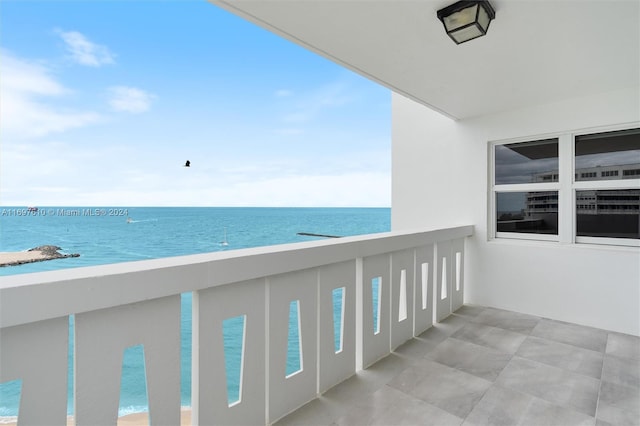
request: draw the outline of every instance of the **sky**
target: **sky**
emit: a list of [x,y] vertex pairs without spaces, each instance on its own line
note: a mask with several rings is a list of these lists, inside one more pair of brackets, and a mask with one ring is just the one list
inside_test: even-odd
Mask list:
[[[203,0],[105,0],[101,1],[3,0],[0,6],[0,205],[9,206],[324,206],[389,207],[391,196],[391,91]],[[182,167],[188,159],[192,166]]]

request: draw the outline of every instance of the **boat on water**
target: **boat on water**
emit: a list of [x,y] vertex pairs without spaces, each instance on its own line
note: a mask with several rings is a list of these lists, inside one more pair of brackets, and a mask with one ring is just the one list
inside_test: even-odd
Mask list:
[[227,235],[227,229],[225,226],[224,231],[224,239],[219,244],[222,246],[228,246]]

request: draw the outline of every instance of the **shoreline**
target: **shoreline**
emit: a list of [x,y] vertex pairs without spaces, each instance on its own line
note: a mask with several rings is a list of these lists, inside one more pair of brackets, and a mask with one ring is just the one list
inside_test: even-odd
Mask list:
[[33,248],[26,251],[8,252],[0,252],[0,267],[18,266],[19,265],[50,260],[60,259],[74,257],[78,257],[81,255],[76,253],[72,254],[65,254],[59,253],[60,247],[51,245],[46,245]]
[[[131,413],[117,418],[117,426],[145,426],[149,425],[149,412],[141,412],[139,413]],[[191,425],[191,407],[181,407],[181,420],[180,424],[184,426]],[[9,417],[0,417],[0,425],[5,426],[17,426],[17,417],[13,416]],[[72,426],[76,424],[73,416],[67,416],[67,426]]]

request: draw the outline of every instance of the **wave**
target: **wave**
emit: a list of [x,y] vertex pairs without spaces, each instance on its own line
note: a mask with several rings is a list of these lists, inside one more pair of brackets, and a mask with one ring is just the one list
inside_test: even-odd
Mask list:
[[[148,406],[132,406],[134,405],[126,407],[120,407],[118,413],[118,417],[121,417],[133,414],[144,413],[148,413],[149,409]],[[181,405],[181,411],[191,410],[191,406]]]
[[118,411],[118,416],[120,417],[132,414],[141,413],[145,413],[149,411],[149,407],[145,405],[144,406],[140,405],[130,405],[132,406],[120,407]]

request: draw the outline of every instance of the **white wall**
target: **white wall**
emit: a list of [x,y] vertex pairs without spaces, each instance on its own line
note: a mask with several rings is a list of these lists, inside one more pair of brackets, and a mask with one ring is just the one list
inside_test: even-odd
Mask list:
[[516,138],[638,122],[640,118],[640,90],[636,87],[627,90],[606,93],[455,122],[396,93],[393,97],[393,138],[392,227],[397,230],[425,227],[445,227],[471,223],[477,228],[467,247],[465,302],[512,310],[636,335],[640,335],[640,249],[634,248],[507,240],[490,240],[487,234],[488,158],[488,141]]

